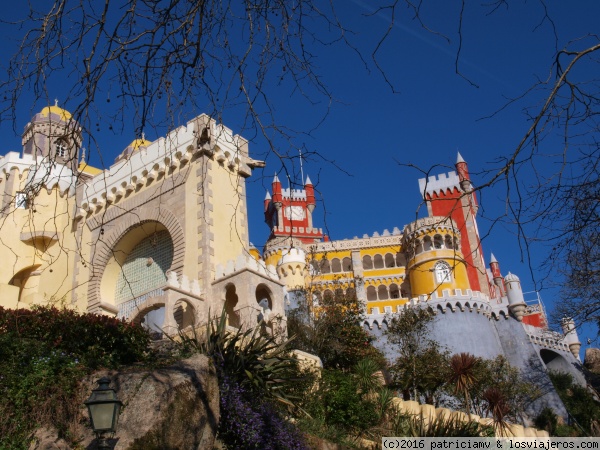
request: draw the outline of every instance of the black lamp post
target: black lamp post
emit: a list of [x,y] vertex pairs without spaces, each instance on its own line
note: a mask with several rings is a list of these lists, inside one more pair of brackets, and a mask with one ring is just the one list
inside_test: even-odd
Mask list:
[[99,449],[110,449],[106,435],[107,433],[110,437],[114,436],[122,403],[117,397],[115,390],[109,387],[110,383],[110,379],[106,377],[102,377],[98,382],[98,388],[93,390],[89,398],[84,402],[88,408],[89,414],[91,421],[92,427],[99,441],[98,446]]

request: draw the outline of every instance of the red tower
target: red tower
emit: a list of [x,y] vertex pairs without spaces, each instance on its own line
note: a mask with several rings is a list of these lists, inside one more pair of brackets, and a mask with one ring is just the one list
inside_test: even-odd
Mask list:
[[489,285],[481,248],[481,244],[476,221],[476,216],[478,208],[476,195],[473,190],[467,164],[458,152],[455,172],[444,173],[419,180],[420,189],[427,206],[429,216],[452,217],[461,234],[461,244],[460,248],[467,265],[467,272],[471,289],[479,291],[489,295]]
[[264,203],[265,220],[271,230],[269,240],[278,237],[291,237],[296,238],[305,243],[319,242],[324,237],[321,229],[313,228],[312,215],[316,204],[315,200],[314,187],[308,176],[303,189],[283,189],[276,174],[272,184],[272,195],[267,192]]

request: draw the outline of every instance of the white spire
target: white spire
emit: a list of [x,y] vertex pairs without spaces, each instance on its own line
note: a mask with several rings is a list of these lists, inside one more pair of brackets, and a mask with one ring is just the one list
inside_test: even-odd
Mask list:
[[277,173],[275,173],[273,181],[273,183],[280,183],[280,181],[277,175]]
[[490,263],[496,263],[498,262],[495,257],[493,253],[491,253]]
[[313,184],[308,175],[306,177],[305,185],[311,185]]
[[268,190],[266,193],[265,200],[270,200],[271,198],[271,196]]
[[465,162],[465,161],[460,153],[461,152],[457,152],[457,159],[456,163],[461,163]]

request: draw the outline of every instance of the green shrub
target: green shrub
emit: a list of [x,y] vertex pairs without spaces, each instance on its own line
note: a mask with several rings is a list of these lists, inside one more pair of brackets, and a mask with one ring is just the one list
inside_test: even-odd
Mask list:
[[309,401],[306,405],[306,409],[314,417],[321,420],[327,426],[331,426],[342,429],[349,433],[359,433],[376,424],[378,416],[375,403],[368,399],[366,395],[361,394],[357,378],[352,374],[336,370],[323,370],[318,390],[309,396]]
[[32,310],[9,310],[0,307],[0,449],[26,449],[32,433],[38,426],[50,426],[55,428],[61,437],[69,442],[75,439],[71,434],[71,427],[80,421],[81,401],[77,394],[80,380],[98,366],[114,367],[142,360],[148,353],[149,335],[142,327],[112,318],[91,314],[79,314],[75,311],[44,307],[38,307]]
[[[557,391],[567,410],[575,420],[577,425],[583,429],[584,433],[590,435],[592,422],[600,420],[600,405],[594,398],[587,389],[574,382],[573,378],[570,374],[558,372],[549,372],[549,375]],[[557,427],[556,433],[569,436],[576,430],[563,427]]]
[[84,365],[94,368],[101,366],[114,367],[139,361],[145,359],[150,341],[149,333],[141,326],[122,320],[102,315],[88,313],[82,314],[72,310],[49,307],[36,307],[31,310],[24,309],[12,310],[0,307],[0,334],[10,334],[21,338],[38,340],[44,342],[51,348],[55,348],[68,354],[77,356]]

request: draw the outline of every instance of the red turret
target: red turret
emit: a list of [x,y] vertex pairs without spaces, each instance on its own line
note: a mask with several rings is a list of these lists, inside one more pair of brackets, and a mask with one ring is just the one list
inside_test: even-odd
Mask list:
[[322,230],[313,228],[312,217],[312,213],[316,204],[313,185],[309,178],[307,177],[304,189],[282,188],[279,180],[276,175],[272,184],[273,193],[271,197],[268,193],[264,201],[265,216],[265,220],[271,229],[271,235],[269,239],[280,237],[291,237],[296,238],[305,243],[312,243],[321,241],[323,237]]
[[498,262],[493,254],[491,254],[490,263],[490,271],[491,269],[494,284],[498,289],[499,297],[502,297],[506,295],[505,287],[504,284],[504,280],[501,274],[500,268]]
[[307,201],[307,206],[312,214],[312,210],[313,211],[316,204],[313,185],[309,177],[307,176],[305,184],[306,197]]
[[277,174],[275,174],[272,184],[272,190],[273,194],[272,199],[273,203],[281,203],[282,197],[282,192],[281,183],[277,176]]
[[467,164],[458,152],[455,171],[444,173],[419,180],[420,189],[427,206],[429,216],[451,217],[457,226],[461,236],[461,242],[460,249],[467,265],[467,272],[471,289],[488,294],[490,284],[487,275],[486,269],[481,250],[481,244],[476,223],[477,203],[469,175]]
[[264,213],[266,214],[268,210],[270,202],[271,202],[271,196],[269,192],[267,190],[266,195],[264,201]]

